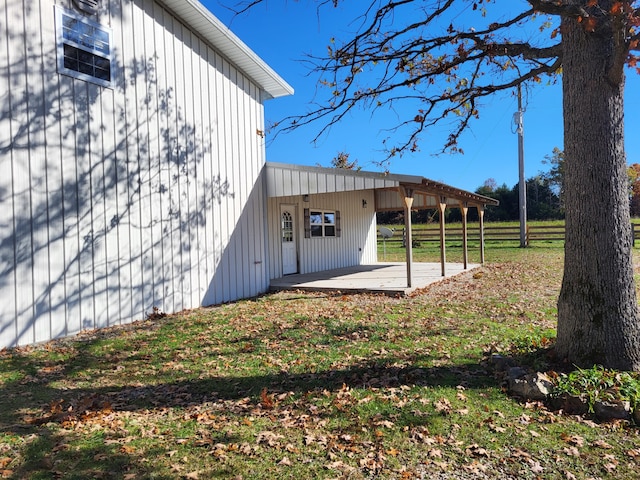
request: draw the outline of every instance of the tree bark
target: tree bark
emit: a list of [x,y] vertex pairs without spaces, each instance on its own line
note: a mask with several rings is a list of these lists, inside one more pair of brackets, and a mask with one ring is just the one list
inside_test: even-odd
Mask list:
[[609,74],[614,59],[614,35],[611,28],[589,33],[575,18],[565,18],[562,23],[563,45],[563,76],[566,231],[564,276],[558,306],[557,354],[578,366],[602,365],[606,367],[625,370],[640,370],[640,328],[631,254],[632,245],[624,138],[623,111],[624,77],[613,83]]

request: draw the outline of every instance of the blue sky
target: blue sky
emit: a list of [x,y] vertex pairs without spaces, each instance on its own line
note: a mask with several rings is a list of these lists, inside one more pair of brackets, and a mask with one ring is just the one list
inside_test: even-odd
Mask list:
[[[267,124],[308,111],[312,102],[326,98],[318,91],[317,75],[311,74],[303,61],[307,54],[324,55],[331,38],[347,40],[357,24],[353,21],[361,13],[361,2],[346,2],[336,9],[328,7],[317,12],[314,0],[268,0],[247,13],[236,17],[226,6],[241,0],[204,0],[205,6],[210,10],[295,89],[294,96],[268,100],[265,113]],[[491,177],[500,185],[504,183],[511,187],[518,182],[518,140],[513,124],[513,115],[517,109],[516,95],[502,94],[486,101],[480,111],[480,117],[461,138],[459,145],[466,153],[436,155],[440,150],[447,132],[444,126],[421,140],[419,153],[394,158],[388,168],[391,172],[418,175],[473,191]],[[390,113],[388,122],[378,116],[372,119],[370,112],[360,110],[334,127],[316,143],[311,143],[322,124],[312,124],[273,138],[267,137],[267,160],[276,162],[328,166],[338,152],[346,152],[366,170],[381,170],[377,163],[385,158],[380,141],[388,135],[384,130],[391,127],[397,113]],[[525,92],[524,137],[525,172],[527,179],[549,168],[541,162],[546,155],[550,155],[554,147],[563,148],[561,88],[559,82],[555,85],[542,84]],[[640,162],[640,75],[630,70],[627,77],[625,108],[626,150],[629,163]],[[525,0],[501,0],[496,3],[520,8]]]

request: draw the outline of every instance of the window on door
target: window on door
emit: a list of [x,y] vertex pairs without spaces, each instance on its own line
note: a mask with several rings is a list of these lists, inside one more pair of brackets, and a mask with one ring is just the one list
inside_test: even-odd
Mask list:
[[292,242],[294,241],[293,234],[293,217],[291,213],[287,211],[282,213],[282,220],[281,218],[282,223],[281,227],[282,235],[282,241],[285,243]]

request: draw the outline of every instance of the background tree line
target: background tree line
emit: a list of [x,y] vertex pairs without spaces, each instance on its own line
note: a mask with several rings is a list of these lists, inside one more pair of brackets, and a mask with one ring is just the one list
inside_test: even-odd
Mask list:
[[[526,180],[527,203],[527,220],[559,220],[564,219],[564,154],[559,148],[555,147],[550,155],[546,156],[542,163],[549,166],[548,171],[539,172],[536,176],[531,177]],[[510,187],[505,183],[499,186],[493,178],[488,178],[481,186],[476,189],[475,193],[499,200],[500,204],[496,206],[488,206],[485,214],[485,221],[519,221],[519,182]],[[633,163],[628,168],[630,208],[631,217],[640,217],[640,163]],[[429,223],[439,221],[438,213],[435,209],[412,212],[412,222],[417,223]],[[404,212],[379,212],[377,219],[379,224],[399,224],[404,223]],[[446,222],[461,222],[461,213],[459,209],[448,209],[446,216]],[[478,221],[476,209],[469,209],[468,221]]]

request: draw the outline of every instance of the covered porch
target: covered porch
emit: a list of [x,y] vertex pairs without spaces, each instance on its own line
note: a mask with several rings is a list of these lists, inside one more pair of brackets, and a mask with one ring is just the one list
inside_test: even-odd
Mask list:
[[271,291],[291,290],[314,291],[338,291],[344,293],[381,293],[393,296],[405,296],[432,284],[480,266],[479,264],[468,264],[466,270],[463,264],[455,263],[446,264],[446,275],[443,277],[440,263],[414,263],[412,270],[412,286],[407,286],[406,263],[387,262],[370,265],[361,265],[305,274],[294,274],[271,280]]
[[[405,293],[474,267],[469,261],[467,239],[467,215],[470,208],[477,208],[480,233],[480,264],[484,263],[484,214],[486,206],[499,204],[496,200],[422,177],[411,175],[282,164],[268,162],[266,166],[266,182],[270,223],[271,278],[270,282],[272,289],[304,287],[318,289],[357,289]],[[403,211],[405,220],[406,250],[405,262],[385,267],[377,261],[376,211]],[[419,264],[413,262],[411,211],[436,208],[440,215],[440,263]],[[461,212],[463,235],[463,262],[459,264],[447,263],[445,211],[449,208],[459,208]]]

